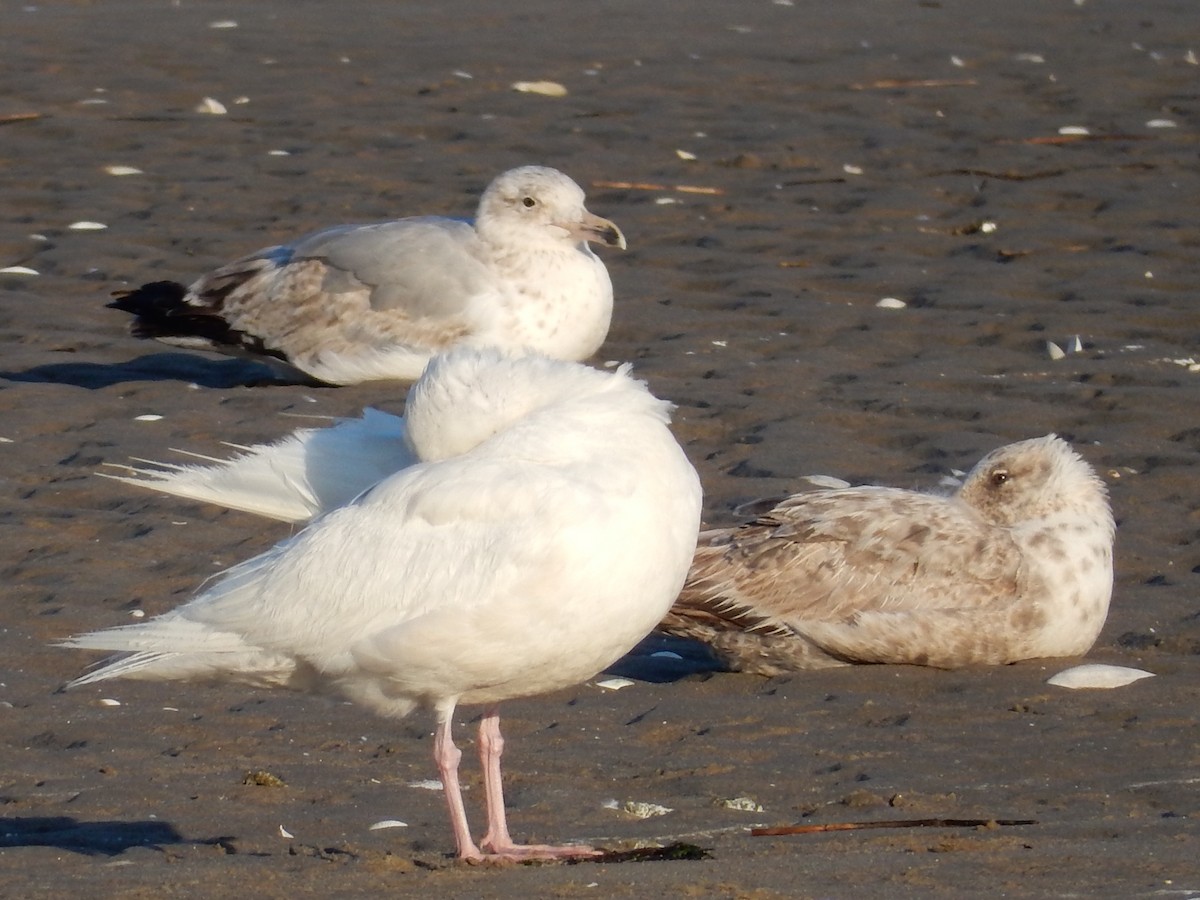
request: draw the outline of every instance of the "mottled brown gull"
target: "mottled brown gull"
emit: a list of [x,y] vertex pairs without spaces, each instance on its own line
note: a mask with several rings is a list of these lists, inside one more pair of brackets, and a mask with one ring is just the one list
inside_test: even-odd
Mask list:
[[955,494],[948,497],[884,487],[855,487],[796,494],[741,526],[702,532],[687,584],[660,629],[708,643],[731,669],[766,674],[855,663],[917,664],[946,668],[1083,654],[1092,646],[1106,619],[1111,594],[1114,524],[1103,482],[1066,442],[1052,435],[999,447],[976,465]]
[[586,210],[584,191],[565,174],[547,167],[525,166],[501,174],[484,191],[474,221],[427,215],[374,224],[338,226],[256,252],[209,273],[188,286],[166,280],[118,294],[111,306],[134,314],[133,333],[177,346],[251,356],[330,385],[388,379],[414,381],[433,354],[460,343],[529,349],[557,359],[582,361],[597,351],[606,337],[611,319],[613,294],[608,272],[587,242],[625,248],[625,238],[615,224]]
[[[417,461],[263,554],[227,571],[187,604],[147,622],[75,636],[67,646],[127,652],[73,682],[78,685],[114,678],[231,680],[258,685],[337,691],[385,716],[401,717],[419,705],[435,710],[437,721],[434,748],[460,857],[471,860],[591,855],[589,847],[517,846],[508,835],[501,785],[498,702],[570,686],[595,675],[633,647],[663,617],[683,583],[694,547],[701,501],[698,477],[668,429],[670,404],[657,399],[623,367],[612,373],[538,356],[512,357],[493,349],[461,348],[435,358],[409,394],[406,439]],[[458,777],[459,752],[450,738],[453,713],[458,702],[484,705],[479,738],[488,825],[478,846],[468,828]]]

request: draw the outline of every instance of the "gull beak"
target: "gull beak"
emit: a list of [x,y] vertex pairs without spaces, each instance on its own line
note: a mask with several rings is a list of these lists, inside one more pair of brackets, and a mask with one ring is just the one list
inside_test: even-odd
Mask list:
[[610,220],[597,216],[585,210],[581,220],[568,229],[573,236],[582,241],[589,241],[624,250],[627,246],[625,238],[620,229]]

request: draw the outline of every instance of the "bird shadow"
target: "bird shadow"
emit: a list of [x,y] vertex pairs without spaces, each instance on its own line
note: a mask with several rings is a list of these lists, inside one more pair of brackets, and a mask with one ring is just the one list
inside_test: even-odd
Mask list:
[[134,847],[148,847],[159,849],[164,845],[196,842],[184,839],[173,827],[165,823],[152,821],[138,821],[132,822],[112,821],[83,822],[70,817],[0,817],[0,847],[7,848],[41,846],[54,847],[87,855],[103,855],[114,856]]
[[627,654],[607,669],[606,674],[652,683],[670,683],[695,675],[722,671],[726,669],[707,646],[697,641],[654,633],[644,639]]
[[16,382],[66,384],[93,390],[129,382],[181,381],[211,388],[290,384],[317,385],[298,372],[296,377],[289,377],[282,371],[260,362],[238,358],[213,360],[186,353],[163,352],[145,355],[123,363],[105,364],[78,362],[48,364],[21,371],[0,371],[0,378]]

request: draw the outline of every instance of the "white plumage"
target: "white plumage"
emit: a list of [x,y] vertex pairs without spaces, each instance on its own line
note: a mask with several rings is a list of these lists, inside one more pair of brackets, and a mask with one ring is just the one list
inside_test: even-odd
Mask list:
[[207,502],[286,522],[300,523],[345,504],[382,479],[418,461],[406,440],[404,418],[368,408],[360,419],[344,419],[329,427],[299,429],[279,441],[251,447],[228,445],[239,451],[232,459],[222,460],[187,451],[176,451],[187,457],[204,460],[206,464],[176,464],[138,459],[142,466],[108,464],[113,468],[130,474],[116,475],[105,472],[99,474],[123,482],[198,501]]
[[613,293],[607,270],[587,245],[589,241],[625,248],[625,239],[616,225],[587,211],[583,189],[563,173],[547,167],[525,166],[501,174],[484,191],[474,222],[438,216],[415,217],[380,223],[331,227],[284,245],[269,247],[212,271],[189,286],[161,280],[118,295],[111,306],[134,314],[133,333],[177,346],[254,356],[329,384],[349,384],[382,379],[416,380],[432,355],[459,344],[535,351],[558,359],[584,360],[601,347],[611,320]]
[[[622,367],[613,374],[538,356],[510,356],[494,350],[461,349],[436,358],[409,394],[405,445],[417,462],[382,480],[351,504],[335,509],[269,551],[226,572],[186,605],[148,622],[73,637],[67,646],[130,652],[73,682],[85,684],[119,676],[149,679],[214,678],[315,690],[334,689],[384,715],[401,717],[420,704],[437,711],[435,754],[446,790],[460,857],[586,854],[587,848],[519,847],[508,838],[500,789],[498,701],[555,690],[587,679],[622,656],[659,621],[684,583],[701,511],[698,477],[667,428],[670,405],[655,398]],[[484,704],[486,711],[480,731],[489,827],[479,846],[468,833],[457,783],[458,752],[450,739],[451,715],[459,702]]]

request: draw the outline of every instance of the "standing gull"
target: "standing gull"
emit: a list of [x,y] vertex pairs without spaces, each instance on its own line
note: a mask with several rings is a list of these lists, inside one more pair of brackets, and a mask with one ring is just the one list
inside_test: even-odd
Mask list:
[[189,286],[161,280],[121,294],[109,305],[134,314],[133,334],[182,347],[254,356],[328,384],[351,384],[382,379],[415,380],[433,354],[460,343],[532,350],[557,359],[581,361],[597,351],[607,335],[612,313],[612,286],[605,267],[588,246],[588,241],[625,248],[625,238],[615,224],[586,210],[584,191],[563,173],[548,167],[526,166],[502,173],[483,192],[474,222],[433,215],[374,224],[337,226],[251,254],[201,277]]
[[[434,756],[443,782],[459,856],[469,860],[592,855],[590,847],[517,846],[508,833],[501,786],[498,702],[568,687],[592,676],[622,656],[662,618],[682,586],[695,544],[701,499],[698,477],[668,429],[670,404],[657,399],[623,367],[612,373],[538,356],[514,357],[489,349],[460,348],[434,360],[409,394],[405,440],[417,461],[265,553],[229,570],[184,606],[144,623],[79,635],[66,646],[127,652],[73,682],[76,686],[111,678],[232,680],[254,685],[337,691],[385,716],[402,717],[419,705],[435,710]],[[458,778],[459,751],[450,738],[453,713],[459,702],[484,705],[479,741],[488,824],[478,846],[468,828]]]
[[1000,447],[976,464],[954,496],[946,497],[884,487],[854,487],[793,495],[741,527],[702,531],[687,585],[660,628],[670,634],[704,640],[734,670],[767,674],[856,663],[918,664],[944,668],[1083,654],[1092,646],[1106,619],[1112,589],[1114,524],[1103,482],[1064,440],[1051,435]]

